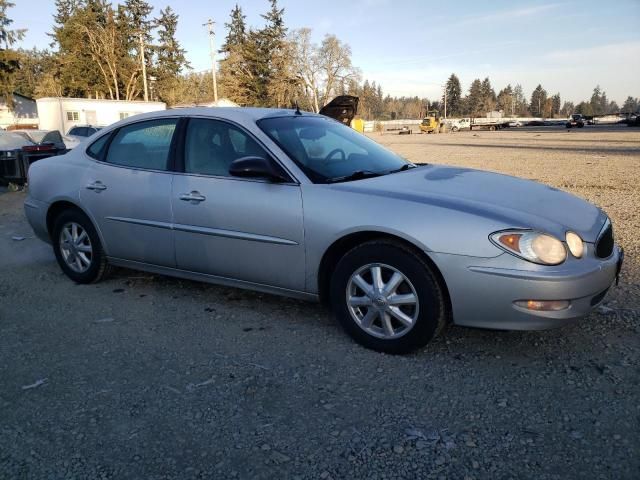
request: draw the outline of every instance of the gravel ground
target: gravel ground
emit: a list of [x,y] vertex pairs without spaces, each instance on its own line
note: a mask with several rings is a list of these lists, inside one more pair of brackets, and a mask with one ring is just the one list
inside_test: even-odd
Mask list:
[[577,325],[547,332],[495,332],[452,327],[421,352],[401,357],[380,354],[355,346],[320,305],[119,269],[103,284],[75,286],[62,275],[48,246],[34,238],[22,214],[23,193],[0,192],[0,478],[149,478],[322,478],[562,479],[634,479],[640,475],[640,241],[637,237],[640,217],[640,131],[627,129],[585,130],[580,132],[546,129],[538,131],[468,132],[446,135],[375,136],[378,140],[413,160],[484,168],[537,179],[585,197],[606,209],[628,254],[621,285],[609,295],[606,305]]

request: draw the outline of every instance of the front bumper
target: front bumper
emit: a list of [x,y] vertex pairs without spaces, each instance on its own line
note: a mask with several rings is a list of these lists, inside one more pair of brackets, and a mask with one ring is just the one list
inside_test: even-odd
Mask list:
[[[597,259],[593,253],[593,247],[589,244],[585,258],[579,259],[570,258],[563,265],[555,267],[535,265],[505,253],[493,258],[482,258],[433,253],[429,254],[440,270],[447,285],[452,305],[453,321],[456,325],[484,328],[511,330],[537,330],[559,327],[587,315],[604,300],[607,291],[616,280],[622,251],[616,246],[612,255],[606,259]],[[569,308],[558,311],[534,311],[514,305],[516,300],[570,300]]]

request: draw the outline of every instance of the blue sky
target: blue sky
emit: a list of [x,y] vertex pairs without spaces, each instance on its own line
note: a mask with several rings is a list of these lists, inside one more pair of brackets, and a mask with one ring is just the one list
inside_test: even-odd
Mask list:
[[[560,92],[564,100],[579,101],[590,97],[593,87],[598,83],[611,98],[621,104],[628,95],[640,97],[640,0],[591,1],[585,0],[535,2],[492,0],[455,1],[395,0],[279,0],[285,11],[285,23],[290,29],[310,27],[318,41],[327,33],[334,34],[352,47],[354,64],[361,69],[363,77],[381,83],[386,94],[437,97],[450,72],[460,76],[465,93],[473,79],[489,76],[496,91],[508,84],[521,83],[527,97],[539,82],[550,94]],[[217,22],[218,44],[224,37],[224,25],[236,0],[191,0],[180,2],[151,0],[157,12],[169,4],[180,16],[178,36],[195,70],[209,69],[208,38],[203,24],[209,17]],[[48,46],[54,5],[54,0],[13,0],[16,6],[9,11],[15,27],[29,29],[22,45],[27,48]],[[260,14],[268,9],[268,0],[237,0],[252,26],[262,25]]]

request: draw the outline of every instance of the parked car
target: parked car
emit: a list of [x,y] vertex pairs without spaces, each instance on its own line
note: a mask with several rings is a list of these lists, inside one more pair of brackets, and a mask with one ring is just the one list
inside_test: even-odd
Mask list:
[[571,128],[575,127],[579,128],[583,128],[585,124],[585,120],[583,116],[580,114],[572,114],[571,116],[566,123],[566,128]]
[[89,125],[77,125],[71,128],[70,128],[67,134],[72,136],[79,137],[88,137],[96,133],[102,129],[102,127],[100,127]]
[[483,328],[529,330],[561,326],[586,315],[601,303],[621,269],[623,252],[614,242],[612,224],[601,209],[571,194],[531,181],[478,170],[436,165],[416,166],[343,124],[323,116],[291,110],[229,108],[221,109],[195,108],[150,113],[129,118],[104,129],[90,141],[62,157],[40,161],[32,166],[25,213],[37,237],[51,243],[61,270],[76,283],[98,282],[113,265],[329,303],[347,333],[364,346],[389,353],[402,353],[423,346],[449,323]]
[[32,164],[44,158],[63,154],[68,150],[62,141],[62,137],[58,131],[18,130],[9,132],[0,132],[0,159],[2,163],[0,167],[0,176],[4,181],[23,185],[27,179],[27,174]]
[[10,182],[19,183],[24,177],[22,161],[22,148],[25,146],[32,146],[33,142],[13,132],[1,130],[0,133],[0,183],[5,184]]
[[16,130],[13,132],[31,141],[34,145],[30,147],[35,151],[55,150],[57,154],[59,152],[65,153],[68,148],[62,136],[58,130]]
[[521,121],[511,121],[506,125],[509,127],[522,127],[523,125]]
[[68,139],[70,145],[69,149],[74,148],[81,143],[87,138],[101,130],[104,127],[100,127],[88,125],[78,125],[69,129],[65,137]]

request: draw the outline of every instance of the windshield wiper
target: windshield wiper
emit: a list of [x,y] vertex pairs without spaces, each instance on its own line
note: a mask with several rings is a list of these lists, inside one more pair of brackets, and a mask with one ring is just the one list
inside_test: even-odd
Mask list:
[[381,173],[365,170],[358,170],[349,175],[331,178],[326,180],[326,183],[336,183],[348,181],[358,180],[362,179],[375,177],[383,175],[383,173]]
[[407,163],[403,165],[400,168],[388,171],[387,173],[390,174],[408,170],[417,167],[417,165],[411,163]]

